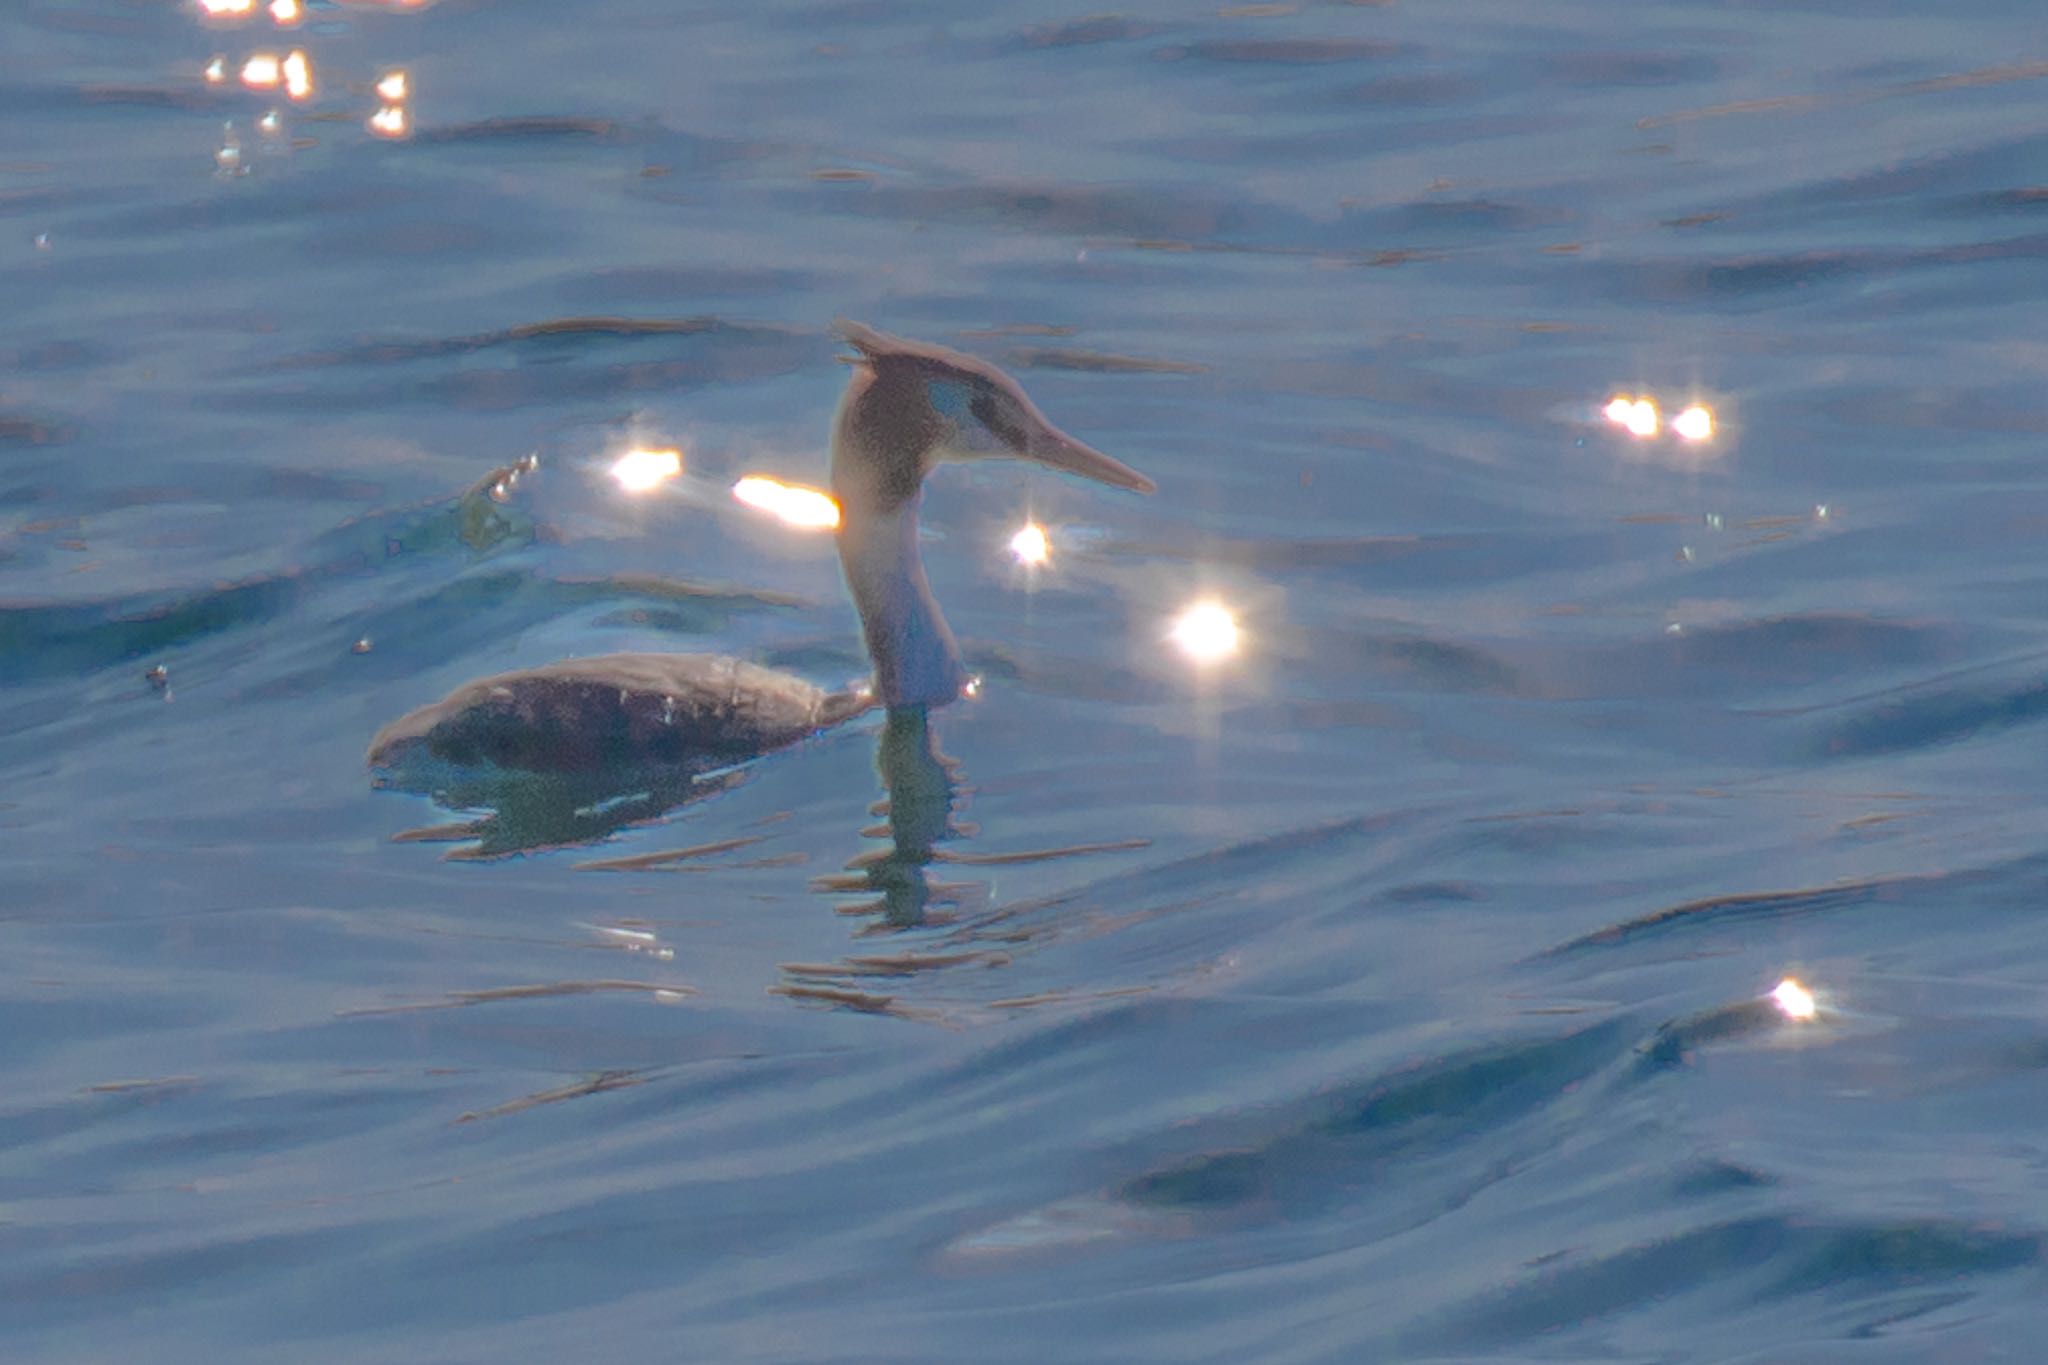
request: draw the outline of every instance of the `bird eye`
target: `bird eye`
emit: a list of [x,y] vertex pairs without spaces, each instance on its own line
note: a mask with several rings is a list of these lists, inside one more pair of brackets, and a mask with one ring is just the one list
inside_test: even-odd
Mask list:
[[970,413],[980,425],[1012,450],[1024,450],[1027,444],[1023,433],[1000,409],[993,394],[984,390],[975,392],[970,405]]

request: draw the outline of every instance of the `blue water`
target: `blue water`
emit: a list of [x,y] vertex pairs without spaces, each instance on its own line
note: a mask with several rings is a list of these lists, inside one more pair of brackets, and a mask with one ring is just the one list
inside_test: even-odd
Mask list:
[[[2048,1218],[2047,555],[2048,54],[2028,0],[1202,6],[688,5],[659,0],[316,6],[293,34],[168,3],[31,0],[0,12],[0,1355],[11,1361],[1974,1361],[2038,1359]],[[870,718],[670,801],[500,814],[468,843],[393,837],[489,817],[371,786],[363,750],[380,724],[483,673],[616,649],[727,650],[839,686],[865,667],[829,541],[769,523],[725,494],[742,472],[821,482],[839,315],[976,352],[1010,369],[1057,424],[1158,479],[1149,500],[999,463],[942,470],[926,502],[929,573],[986,687],[899,752]],[[1600,414],[1616,393],[1713,406],[1712,440],[1634,439]],[[1196,668],[1165,640],[1174,612],[1206,594],[1239,612],[1242,654]],[[626,499],[603,470],[635,438],[681,447],[688,470],[658,497]],[[243,59],[299,47],[312,65],[308,100],[238,88]],[[412,137],[373,136],[374,81],[405,68]],[[1027,512],[1054,529],[1053,562],[1026,574],[1003,545]],[[886,855],[891,820],[943,835],[928,876]],[[1763,1000],[1789,974],[1821,997],[1803,1024]]]

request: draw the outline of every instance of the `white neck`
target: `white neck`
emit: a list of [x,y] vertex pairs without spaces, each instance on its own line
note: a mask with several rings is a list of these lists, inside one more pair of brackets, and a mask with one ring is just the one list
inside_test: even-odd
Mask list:
[[843,570],[862,622],[868,651],[874,668],[876,695],[885,706],[942,705],[959,698],[969,676],[956,643],[931,592],[917,547],[919,495],[881,513],[847,505],[838,539]]

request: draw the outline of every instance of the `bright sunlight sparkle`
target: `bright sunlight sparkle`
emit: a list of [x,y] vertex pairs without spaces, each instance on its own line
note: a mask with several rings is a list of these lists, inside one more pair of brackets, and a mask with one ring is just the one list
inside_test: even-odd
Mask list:
[[1168,637],[1191,659],[1198,664],[1215,663],[1236,654],[1240,644],[1240,631],[1234,615],[1218,601],[1206,600],[1192,605],[1176,619]]
[[1715,420],[1712,411],[1703,404],[1694,404],[1684,409],[1671,420],[1671,428],[1675,435],[1688,442],[1700,442],[1709,439],[1715,432]]
[[610,467],[610,473],[623,489],[636,495],[651,491],[683,471],[680,451],[673,449],[633,449],[622,456]]
[[833,530],[840,524],[840,512],[837,504],[827,493],[801,485],[787,484],[766,476],[750,475],[740,479],[733,486],[733,496],[741,502],[769,513],[793,528],[812,530]]
[[1818,1012],[1814,995],[1795,978],[1787,977],[1771,992],[1771,997],[1783,1014],[1790,1020],[1801,1022],[1813,1020]]
[[1019,563],[1029,566],[1042,565],[1048,560],[1050,547],[1048,537],[1044,528],[1036,523],[1027,523],[1010,538],[1009,545],[1010,551]]

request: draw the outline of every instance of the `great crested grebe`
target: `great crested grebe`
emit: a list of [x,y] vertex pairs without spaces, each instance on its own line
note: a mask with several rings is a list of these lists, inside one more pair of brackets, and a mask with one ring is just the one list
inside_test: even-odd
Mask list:
[[859,352],[833,424],[830,481],[842,514],[837,546],[874,671],[871,686],[831,693],[795,676],[722,655],[626,653],[568,660],[480,679],[387,725],[373,738],[367,758],[375,769],[399,769],[423,760],[459,767],[487,766],[524,772],[590,775],[625,768],[701,772],[732,765],[789,745],[879,705],[890,708],[942,706],[960,696],[970,677],[925,576],[918,547],[918,515],[924,479],[941,460],[1012,455],[1139,493],[1154,491],[1151,479],[1054,428],[1013,380],[987,361],[843,321],[837,332]]

